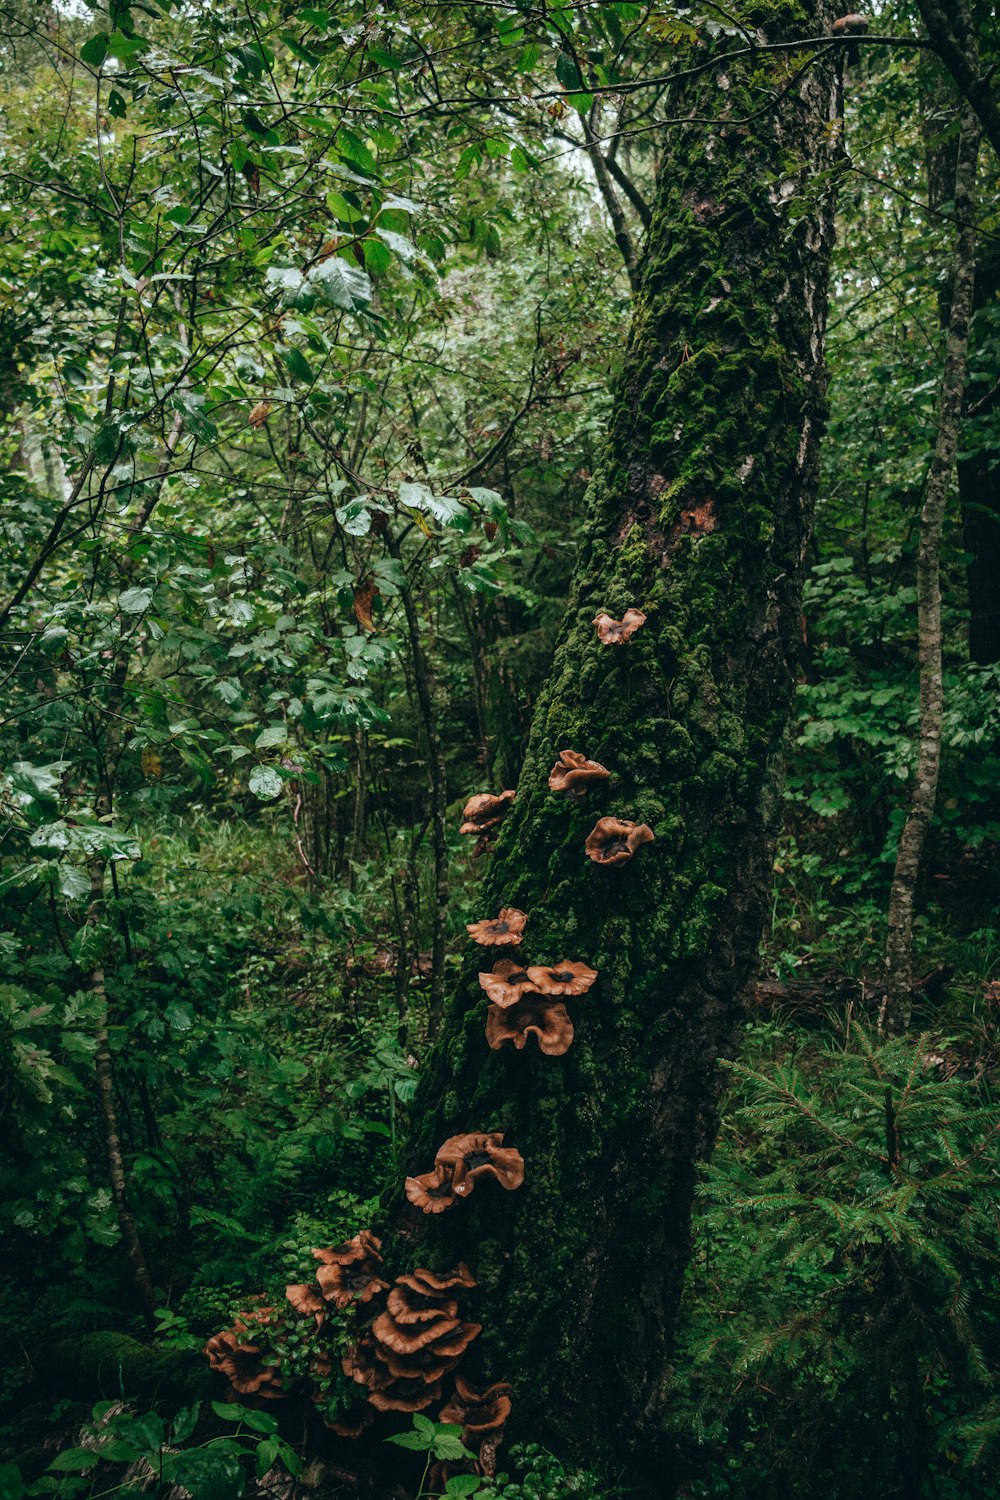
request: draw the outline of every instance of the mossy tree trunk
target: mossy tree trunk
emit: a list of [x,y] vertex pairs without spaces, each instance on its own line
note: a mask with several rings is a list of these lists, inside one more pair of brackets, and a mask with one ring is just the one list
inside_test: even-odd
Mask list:
[[[467,1258],[479,1280],[484,1333],[469,1355],[489,1379],[513,1378],[521,1430],[546,1438],[566,1454],[625,1461],[645,1492],[664,1494],[662,1417],[669,1397],[669,1346],[689,1251],[695,1171],[714,1140],[721,1058],[734,1050],[743,991],[753,981],[768,894],[780,776],[800,634],[800,588],[824,412],[823,333],[839,133],[839,86],[834,64],[764,53],[753,64],[704,70],[675,89],[661,172],[607,446],[591,488],[589,518],[550,678],[538,705],[516,799],[485,880],[479,916],[511,904],[528,912],[524,963],[585,960],[600,972],[590,995],[569,1001],[576,1041],[564,1057],[486,1048],[485,999],[474,976],[504,950],[478,948],[446,1009],[440,1042],[417,1101],[406,1170],[429,1170],[438,1144],[455,1132],[501,1130],[526,1159],[525,1185],[512,1194],[487,1181],[447,1213],[425,1218],[403,1205],[390,1252],[441,1265]],[[613,814],[650,824],[656,838],[621,868],[600,868],[584,856],[584,840],[598,817]],[[613,776],[578,806],[547,788],[548,770],[564,747],[603,761]],[[813,3],[750,6],[765,41],[815,35],[826,23]],[[626,646],[599,645],[592,621],[600,610],[618,617],[631,605],[649,620]]]

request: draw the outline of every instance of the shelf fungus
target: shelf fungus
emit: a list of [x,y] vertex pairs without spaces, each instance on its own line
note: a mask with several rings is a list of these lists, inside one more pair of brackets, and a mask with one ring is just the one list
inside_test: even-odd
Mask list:
[[434,1214],[443,1212],[452,1207],[455,1201],[455,1196],[450,1171],[436,1167],[429,1172],[418,1175],[405,1177],[405,1190],[408,1200],[426,1214]]
[[462,1425],[462,1443],[469,1448],[476,1447],[486,1435],[501,1432],[512,1411],[511,1393],[512,1387],[507,1382],[498,1382],[481,1391],[477,1390],[459,1375],[455,1375],[455,1395],[440,1411],[438,1421],[442,1423]]
[[654,834],[648,826],[613,817],[606,817],[599,820],[585,841],[585,850],[590,859],[605,866],[618,866],[628,861],[639,847],[654,840]]
[[501,959],[494,964],[492,971],[479,973],[479,983],[491,1002],[502,1007],[510,1006],[517,1003],[524,994],[532,992],[534,988],[527,970],[511,960]]
[[379,1411],[415,1412],[424,1410],[440,1398],[442,1378],[456,1367],[472,1340],[481,1333],[481,1324],[464,1321],[458,1314],[458,1303],[448,1292],[476,1285],[466,1266],[460,1265],[456,1271],[442,1277],[421,1267],[396,1281],[384,1310],[373,1321],[369,1331],[342,1359],[343,1374],[366,1389],[368,1403]]
[[388,1289],[388,1283],[380,1277],[379,1272],[382,1265],[381,1240],[367,1230],[363,1230],[353,1239],[334,1249],[313,1249],[312,1254],[320,1264],[316,1276],[321,1295],[336,1307],[342,1309],[354,1302],[368,1303],[378,1292]]
[[527,916],[524,912],[514,908],[503,908],[497,918],[467,925],[467,931],[476,943],[485,946],[514,946],[521,942]]
[[[265,1400],[284,1399],[289,1393],[284,1387],[279,1363],[266,1364],[265,1359],[269,1357],[263,1344],[256,1342],[257,1332],[240,1318],[236,1318],[232,1327],[211,1337],[203,1348],[211,1368],[225,1376],[232,1392],[243,1398],[251,1396]],[[261,1329],[273,1322],[273,1308],[257,1311],[253,1317]]]
[[435,1166],[450,1168],[453,1192],[458,1196],[465,1197],[471,1193],[477,1181],[491,1176],[507,1191],[515,1190],[522,1185],[524,1177],[524,1161],[517,1148],[503,1147],[503,1132],[461,1134],[450,1138],[443,1143],[436,1153]]
[[463,811],[463,822],[459,831],[464,834],[491,834],[501,822],[515,799],[516,794],[515,790],[505,790],[498,794],[486,793],[477,794],[470,798]]
[[543,996],[581,996],[589,990],[597,977],[597,971],[582,962],[564,960],[553,966],[530,966],[526,971],[534,991]]
[[609,778],[610,772],[600,763],[588,759],[581,753],[569,750],[558,752],[558,757],[549,775],[548,784],[550,789],[557,792],[565,792],[578,801],[584,797],[589,787]]
[[495,1005],[488,1006],[485,1033],[489,1048],[496,1050],[510,1042],[518,1050],[524,1049],[530,1036],[534,1036],[540,1051],[547,1056],[562,1056],[570,1049],[574,1035],[574,1027],[564,1004],[559,1001],[550,1001],[541,996],[527,995],[514,1006],[506,1008]]
[[644,612],[635,608],[629,608],[625,612],[621,620],[614,620],[610,615],[602,612],[595,617],[593,622],[597,630],[599,640],[604,644],[617,645],[627,643],[644,624],[647,618]]

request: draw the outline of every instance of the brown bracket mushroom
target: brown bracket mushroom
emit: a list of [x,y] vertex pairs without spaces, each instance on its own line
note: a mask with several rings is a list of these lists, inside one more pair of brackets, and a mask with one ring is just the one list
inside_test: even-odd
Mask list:
[[534,987],[526,970],[509,959],[502,959],[494,964],[492,971],[479,973],[479,982],[491,1002],[502,1007],[513,1005],[526,993],[530,993]]
[[581,996],[589,990],[597,977],[597,971],[582,962],[565,960],[553,966],[531,966],[526,971],[534,991],[543,996]]
[[333,1250],[315,1249],[311,1252],[320,1265],[315,1276],[322,1296],[341,1310],[355,1301],[367,1304],[377,1292],[388,1289],[388,1283],[380,1278],[378,1271],[382,1264],[380,1250],[382,1241],[365,1228],[351,1240]]
[[467,931],[476,943],[485,946],[517,946],[521,941],[527,918],[526,913],[514,908],[503,908],[495,920],[486,920],[467,925]]
[[210,1367],[225,1376],[232,1392],[244,1399],[251,1396],[259,1400],[284,1400],[290,1393],[283,1385],[280,1363],[269,1365],[264,1363],[267,1352],[263,1344],[256,1342],[256,1329],[251,1327],[251,1323],[263,1330],[278,1322],[274,1308],[266,1307],[247,1315],[250,1323],[239,1317],[235,1319],[232,1328],[210,1337],[203,1349]]
[[628,642],[646,621],[647,617],[641,610],[629,607],[619,622],[606,613],[600,613],[595,617],[593,622],[597,629],[598,637],[603,644],[619,645]]
[[599,820],[585,841],[585,850],[592,861],[607,866],[618,866],[628,861],[639,847],[654,840],[654,834],[647,825],[612,817],[606,817]]
[[549,1001],[540,996],[527,995],[514,1006],[506,1008],[495,1005],[488,1006],[485,1033],[489,1047],[495,1051],[510,1041],[517,1050],[524,1050],[529,1036],[534,1035],[540,1051],[547,1056],[562,1056],[570,1049],[574,1035],[574,1027],[564,1004],[558,1001]]
[[461,1134],[450,1138],[436,1151],[435,1166],[451,1167],[453,1192],[458,1196],[467,1196],[473,1191],[476,1181],[485,1177],[492,1177],[508,1192],[521,1186],[524,1178],[524,1161],[517,1148],[503,1148],[503,1132]]
[[609,778],[610,772],[600,763],[588,759],[581,753],[569,749],[558,752],[558,757],[549,775],[548,784],[551,790],[558,792],[566,792],[575,799],[582,799],[590,786]]
[[460,833],[481,835],[492,832],[503,819],[516,797],[515,790],[505,790],[498,794],[484,793],[474,795],[467,803],[463,811],[463,822],[460,828]]
[[429,1172],[419,1175],[405,1177],[405,1192],[408,1199],[414,1206],[421,1208],[425,1214],[440,1213],[452,1207],[455,1201],[451,1172],[443,1168],[436,1167]]
[[386,1309],[373,1320],[369,1333],[341,1359],[344,1374],[368,1390],[367,1401],[379,1411],[422,1411],[440,1397],[442,1377],[455,1368],[470,1343],[481,1331],[481,1325],[461,1320],[456,1299],[446,1294],[458,1286],[465,1288],[476,1285],[464,1263],[444,1277],[421,1267],[398,1279],[389,1295]]

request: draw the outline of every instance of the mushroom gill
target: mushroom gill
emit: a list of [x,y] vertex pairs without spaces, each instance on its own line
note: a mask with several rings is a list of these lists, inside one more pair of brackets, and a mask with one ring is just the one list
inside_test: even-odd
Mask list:
[[551,966],[531,966],[526,971],[531,982],[532,989],[542,996],[581,996],[589,990],[597,977],[597,971],[582,962],[565,960]]
[[502,959],[494,964],[492,971],[479,973],[479,983],[492,1003],[502,1006],[514,1005],[525,993],[530,993],[534,988],[526,969],[508,959]]
[[608,866],[618,866],[628,861],[639,847],[654,840],[654,834],[647,825],[612,817],[606,817],[599,820],[585,841],[585,850],[590,859],[596,863]]
[[574,1027],[565,1006],[561,1001],[549,1001],[540,996],[527,995],[514,1006],[505,1008],[494,1005],[488,1006],[485,1035],[490,1049],[497,1050],[510,1041],[518,1051],[525,1048],[529,1036],[534,1035],[540,1051],[547,1056],[561,1056],[567,1052],[573,1041]]
[[622,644],[628,642],[646,621],[647,616],[640,609],[628,608],[620,621],[614,620],[610,615],[602,612],[595,617],[593,622],[597,629],[598,637],[603,644]]
[[527,918],[526,913],[514,908],[503,908],[497,918],[467,925],[467,931],[476,943],[485,946],[517,946],[521,941]]
[[609,778],[610,772],[598,762],[589,760],[579,752],[564,750],[558,753],[558,757],[549,775],[548,784],[551,790],[558,792],[566,792],[576,799],[582,799],[590,786]]

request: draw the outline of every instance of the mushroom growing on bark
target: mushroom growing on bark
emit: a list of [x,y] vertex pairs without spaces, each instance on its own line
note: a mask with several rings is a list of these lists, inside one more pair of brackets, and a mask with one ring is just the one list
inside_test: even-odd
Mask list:
[[590,786],[609,778],[610,772],[600,763],[588,759],[579,752],[564,750],[559,752],[557,760],[549,775],[548,784],[551,790],[558,792],[564,791],[577,800],[582,799]]
[[479,983],[492,1003],[502,1006],[514,1005],[526,993],[530,993],[534,987],[526,969],[508,959],[503,959],[494,964],[492,971],[479,973]]
[[[279,1365],[264,1364],[265,1348],[255,1341],[257,1330],[251,1330],[243,1319],[236,1318],[232,1328],[223,1331],[209,1339],[203,1349],[211,1368],[226,1376],[232,1391],[242,1397],[252,1396],[267,1400],[284,1399],[289,1393],[283,1387]],[[273,1309],[267,1308],[255,1313],[253,1317],[262,1329],[273,1321]]]
[[363,1230],[353,1239],[334,1249],[313,1249],[312,1254],[320,1263],[316,1278],[324,1299],[343,1309],[355,1301],[367,1303],[377,1292],[388,1289],[388,1283],[377,1274],[383,1262],[380,1254],[381,1240],[367,1230]]
[[415,1176],[408,1176],[405,1180],[405,1190],[407,1198],[413,1205],[422,1209],[425,1214],[438,1213],[445,1211],[453,1206],[455,1199],[450,1170],[440,1167],[436,1167],[429,1172]]
[[451,1168],[453,1190],[457,1196],[466,1196],[471,1193],[477,1180],[491,1176],[508,1192],[521,1186],[524,1178],[524,1161],[517,1149],[503,1146],[503,1132],[461,1134],[450,1138],[443,1143],[436,1154],[435,1165]]
[[476,1284],[463,1263],[454,1271],[442,1276],[420,1267],[397,1280],[388,1297],[386,1309],[374,1319],[368,1332],[342,1359],[343,1374],[368,1390],[367,1402],[380,1411],[420,1412],[440,1397],[442,1377],[454,1369],[472,1340],[481,1332],[481,1325],[461,1320],[456,1299],[448,1293],[458,1287],[467,1288]]
[[495,828],[501,822],[515,799],[516,794],[514,790],[505,790],[499,794],[484,793],[475,795],[468,801],[463,811],[463,822],[459,831],[464,834],[482,834]]
[[475,1448],[486,1434],[501,1432],[512,1410],[511,1394],[512,1388],[507,1382],[498,1382],[479,1392],[456,1374],[454,1383],[456,1395],[442,1408],[437,1418],[440,1423],[457,1424],[463,1426],[462,1441],[468,1448]]
[[629,608],[618,622],[606,613],[599,613],[593,621],[600,641],[605,644],[622,644],[628,642],[636,632],[645,622],[647,617],[642,611],[635,608]]
[[467,925],[467,931],[477,944],[487,946],[508,946],[519,945],[527,919],[526,913],[514,908],[503,908],[497,918]]
[[597,977],[597,971],[582,962],[562,961],[553,966],[531,966],[527,970],[532,989],[542,996],[560,995],[579,996],[587,992]]
[[599,820],[585,841],[585,849],[590,859],[599,864],[610,866],[618,866],[628,861],[639,847],[654,840],[654,834],[647,825],[612,817],[606,817]]
[[519,1051],[525,1048],[529,1036],[534,1035],[540,1051],[548,1056],[561,1056],[567,1052],[573,1041],[574,1027],[565,1006],[561,1001],[549,1001],[540,996],[527,995],[512,1007],[505,1008],[495,1005],[488,1006],[485,1036],[491,1049],[496,1050],[509,1042]]

